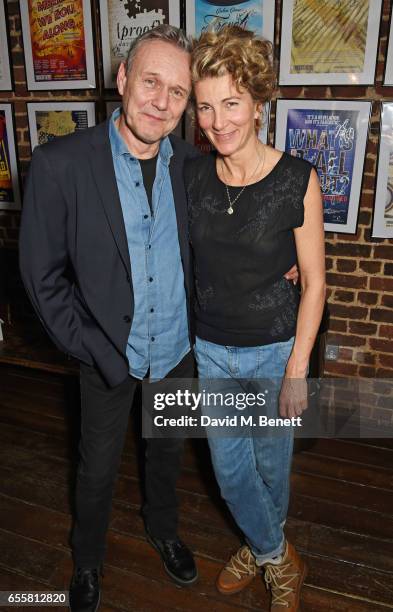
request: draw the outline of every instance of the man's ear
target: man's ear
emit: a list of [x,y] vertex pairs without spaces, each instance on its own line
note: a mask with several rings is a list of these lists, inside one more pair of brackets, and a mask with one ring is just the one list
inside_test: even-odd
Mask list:
[[119,93],[122,97],[125,90],[127,78],[125,62],[121,62],[119,66],[118,72],[117,75],[117,87]]

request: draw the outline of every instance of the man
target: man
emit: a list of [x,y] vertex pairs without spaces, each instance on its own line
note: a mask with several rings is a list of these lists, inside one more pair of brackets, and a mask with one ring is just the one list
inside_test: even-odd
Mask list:
[[[129,413],[138,381],[145,378],[160,379],[165,377],[190,378],[194,377],[194,364],[191,348],[193,340],[190,312],[192,273],[188,242],[186,198],[182,178],[183,160],[197,154],[193,148],[171,134],[185,109],[191,88],[190,71],[190,43],[181,31],[170,26],[161,26],[143,35],[131,46],[126,65],[119,66],[118,89],[122,97],[122,113],[115,112],[109,120],[91,129],[69,136],[35,149],[26,187],[20,239],[20,263],[23,280],[32,302],[49,335],[62,351],[80,360],[81,402],[81,435],[76,497],[76,515],[72,541],[75,568],[70,589],[71,610],[97,610],[99,603],[99,575],[103,560],[114,484],[126,432]],[[198,577],[193,555],[177,536],[176,480],[179,471],[182,442],[178,440],[146,440],[146,500],[143,510],[148,539],[162,557],[166,571],[180,585],[192,584]]]
[[[26,188],[20,239],[20,263],[23,280],[32,302],[48,333],[60,349],[81,362],[81,443],[76,495],[76,517],[72,540],[75,569],[70,591],[71,610],[96,610],[99,598],[99,572],[102,565],[114,483],[126,432],[129,413],[138,380],[145,378],[193,377],[192,333],[188,326],[191,288],[190,257],[187,236],[187,214],[182,172],[184,157],[194,154],[192,147],[176,137],[167,138],[181,118],[191,91],[189,41],[177,28],[162,26],[140,38],[130,50],[126,66],[122,64],[117,75],[123,110],[101,125],[35,149]],[[178,584],[192,584],[198,577],[191,551],[178,539],[175,486],[180,464],[181,440],[147,440],[146,461],[146,501],[143,511],[149,540],[162,556],[166,570]]]

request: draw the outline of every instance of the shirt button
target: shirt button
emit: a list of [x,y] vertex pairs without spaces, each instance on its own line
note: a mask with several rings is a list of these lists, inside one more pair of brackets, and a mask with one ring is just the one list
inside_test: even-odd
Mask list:
[[149,217],[149,216],[150,215],[146,214],[144,215],[144,219],[150,218]]
[[140,183],[139,182],[135,182],[135,186],[138,187],[139,187]]
[[155,341],[155,337],[151,337],[151,341],[154,342]]
[[148,249],[150,250],[151,249],[151,245],[148,245]]
[[149,277],[149,282],[153,282],[153,277]]
[[131,322],[131,317],[128,315],[124,315],[123,320],[125,320],[123,321],[127,323]]
[[152,314],[154,312],[154,308],[151,308],[150,311]]

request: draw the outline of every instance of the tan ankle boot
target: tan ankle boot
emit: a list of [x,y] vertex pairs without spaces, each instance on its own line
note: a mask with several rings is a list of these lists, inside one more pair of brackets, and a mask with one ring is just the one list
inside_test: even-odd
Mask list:
[[216,586],[219,592],[223,594],[233,594],[239,592],[252,582],[256,574],[260,572],[261,568],[257,567],[254,556],[253,556],[249,547],[247,546],[243,546],[234,554],[226,565],[221,571],[216,582]]
[[270,588],[272,597],[270,611],[277,612],[298,612],[300,603],[300,591],[307,572],[306,565],[297,553],[294,547],[287,541],[286,545],[281,563],[277,564],[270,564],[268,563],[263,566],[265,570],[265,580],[267,588]]

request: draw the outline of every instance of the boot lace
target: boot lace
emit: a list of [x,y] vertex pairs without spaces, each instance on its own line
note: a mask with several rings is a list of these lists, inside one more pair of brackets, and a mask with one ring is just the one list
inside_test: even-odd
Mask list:
[[242,578],[242,575],[250,575],[255,576],[258,569],[256,565],[255,560],[248,546],[243,546],[231,558],[225,569],[232,574],[239,580]]
[[265,580],[267,588],[270,588],[272,593],[272,605],[287,607],[289,607],[288,597],[292,595],[295,589],[288,585],[299,577],[297,572],[290,572],[291,565],[290,561],[289,563],[277,565],[270,564],[266,566],[265,575]]

